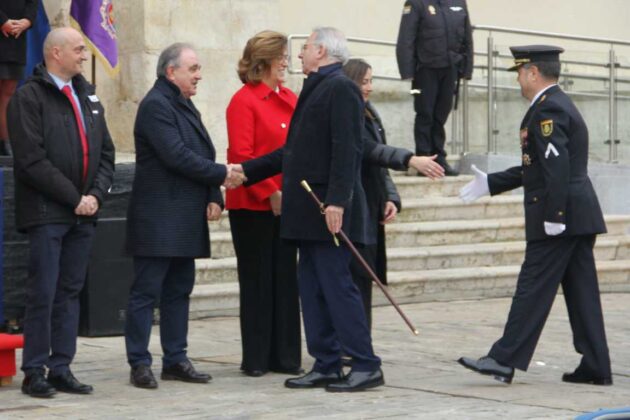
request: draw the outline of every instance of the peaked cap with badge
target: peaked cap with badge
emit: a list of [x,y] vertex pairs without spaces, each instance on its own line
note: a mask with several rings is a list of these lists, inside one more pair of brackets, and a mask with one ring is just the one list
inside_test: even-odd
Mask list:
[[564,50],[563,48],[555,46],[545,45],[528,45],[524,46],[516,46],[510,47],[511,52],[514,57],[514,65],[507,70],[510,71],[517,71],[522,65],[530,63],[549,62],[559,62],[559,56]]

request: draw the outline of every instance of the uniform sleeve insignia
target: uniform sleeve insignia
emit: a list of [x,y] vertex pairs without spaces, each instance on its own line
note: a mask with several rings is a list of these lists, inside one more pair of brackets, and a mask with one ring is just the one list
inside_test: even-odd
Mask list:
[[407,15],[407,14],[411,13],[412,9],[412,6],[410,5],[405,5],[403,9],[403,15]]
[[531,163],[531,158],[528,153],[527,155],[526,153],[522,155],[522,162],[523,166],[530,166],[532,162]]
[[541,131],[543,135],[543,136],[547,137],[551,135],[553,131],[553,120],[549,119],[548,120],[544,120],[540,122]]
[[436,14],[436,10],[434,6],[433,5],[429,5],[428,8],[428,10],[431,15],[435,15]]

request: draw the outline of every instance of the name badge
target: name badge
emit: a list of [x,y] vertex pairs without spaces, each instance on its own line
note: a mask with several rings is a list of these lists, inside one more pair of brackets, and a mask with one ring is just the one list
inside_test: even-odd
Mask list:
[[88,95],[88,99],[92,102],[95,103],[99,102],[99,98],[95,95]]
[[463,8],[458,6],[452,6],[449,8],[453,11],[458,12],[462,10],[463,10]]

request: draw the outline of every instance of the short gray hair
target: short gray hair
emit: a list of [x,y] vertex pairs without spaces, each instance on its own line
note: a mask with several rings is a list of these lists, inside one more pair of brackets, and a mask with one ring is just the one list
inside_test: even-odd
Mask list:
[[159,57],[156,71],[157,77],[166,76],[166,71],[168,67],[172,66],[176,68],[180,66],[180,59],[181,55],[184,50],[195,50],[191,44],[187,43],[174,43],[164,49],[161,53]]
[[350,55],[347,45],[347,41],[345,35],[338,29],[331,27],[317,27],[312,31],[315,35],[314,42],[318,45],[323,46],[326,50],[328,58],[332,59],[338,62],[345,63],[349,59]]

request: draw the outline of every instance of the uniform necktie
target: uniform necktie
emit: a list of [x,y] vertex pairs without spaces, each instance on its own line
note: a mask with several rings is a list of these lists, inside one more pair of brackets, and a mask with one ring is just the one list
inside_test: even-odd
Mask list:
[[75,117],[76,122],[80,137],[83,155],[83,166],[82,181],[85,182],[87,175],[89,153],[88,144],[86,135],[84,127],[79,110],[78,105],[73,97],[71,89],[69,85],[65,85],[61,90],[69,100],[72,106]]

